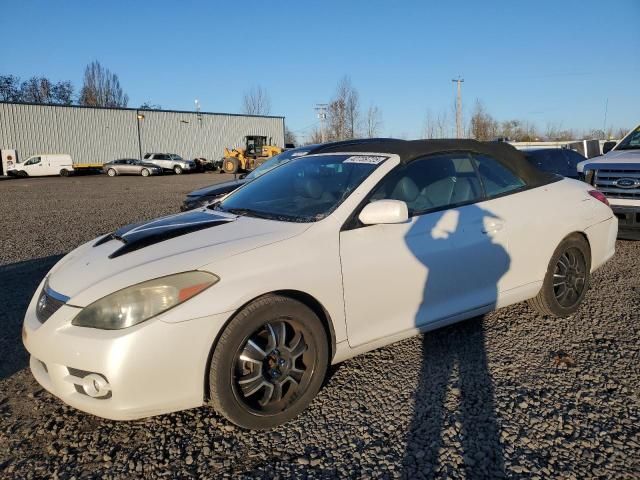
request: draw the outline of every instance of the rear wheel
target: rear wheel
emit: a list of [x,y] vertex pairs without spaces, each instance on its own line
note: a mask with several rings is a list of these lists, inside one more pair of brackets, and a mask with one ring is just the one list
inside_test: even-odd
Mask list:
[[590,276],[591,256],[590,247],[587,241],[580,235],[572,235],[563,240],[557,248],[550,260],[542,288],[536,297],[529,300],[529,304],[540,313],[544,315],[560,317],[567,317],[574,313],[579,307],[588,289]]
[[177,165],[173,168],[174,173],[178,175],[182,174],[183,172],[183,168]]
[[150,174],[149,170],[145,168],[141,170],[141,175],[144,177],[148,177]]
[[294,300],[270,294],[255,301],[241,311],[224,330],[213,353],[209,375],[210,397],[215,409],[233,423],[245,428],[256,429],[269,429],[292,419],[305,409],[317,393],[324,379],[328,362],[328,345],[324,328],[319,318],[306,305]]
[[116,170],[112,168],[109,168],[107,172],[107,175],[111,177],[115,177],[117,174]]
[[60,176],[64,177],[68,177],[70,174],[70,172],[66,169],[61,169],[60,174]]
[[239,161],[237,158],[233,157],[228,157],[223,160],[223,168],[224,172],[232,174],[237,172],[239,169]]

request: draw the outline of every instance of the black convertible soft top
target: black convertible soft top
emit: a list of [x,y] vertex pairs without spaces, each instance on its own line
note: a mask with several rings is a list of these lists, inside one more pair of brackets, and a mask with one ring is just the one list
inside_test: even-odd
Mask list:
[[540,186],[557,180],[557,176],[538,170],[527,161],[524,154],[509,144],[502,142],[483,142],[467,139],[402,140],[398,139],[370,139],[368,140],[356,140],[329,144],[314,150],[313,154],[347,152],[385,153],[398,155],[402,163],[407,163],[431,154],[463,151],[487,155],[502,163],[530,186]]

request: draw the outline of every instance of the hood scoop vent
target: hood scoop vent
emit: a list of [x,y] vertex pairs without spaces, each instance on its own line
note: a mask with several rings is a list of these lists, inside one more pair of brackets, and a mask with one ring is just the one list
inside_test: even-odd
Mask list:
[[124,245],[108,256],[112,259],[121,256],[136,250],[180,236],[235,221],[237,216],[225,216],[203,211],[192,211],[187,213],[168,216],[148,222],[129,225],[121,228],[97,241],[93,246],[96,247],[112,240],[121,241]]

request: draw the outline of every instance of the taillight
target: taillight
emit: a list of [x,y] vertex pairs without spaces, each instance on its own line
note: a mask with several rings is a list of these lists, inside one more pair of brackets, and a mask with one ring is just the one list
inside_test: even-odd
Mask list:
[[609,203],[607,197],[601,192],[597,190],[589,190],[588,193],[594,198],[600,201],[609,207]]

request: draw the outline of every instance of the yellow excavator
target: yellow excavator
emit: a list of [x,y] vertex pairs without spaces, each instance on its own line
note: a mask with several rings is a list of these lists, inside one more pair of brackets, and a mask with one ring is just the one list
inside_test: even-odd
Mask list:
[[257,136],[254,135],[245,137],[245,148],[224,149],[224,156],[222,162],[222,170],[226,173],[235,173],[241,170],[252,170],[258,166],[267,159],[282,152],[283,148],[268,144],[266,136]]

